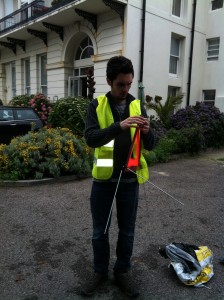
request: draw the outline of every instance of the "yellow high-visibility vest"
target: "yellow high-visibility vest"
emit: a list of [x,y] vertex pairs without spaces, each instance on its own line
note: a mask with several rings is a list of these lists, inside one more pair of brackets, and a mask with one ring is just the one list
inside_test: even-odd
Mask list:
[[[105,145],[101,146],[102,147],[95,148],[94,156],[94,160],[92,172],[92,176],[97,179],[106,180],[112,177],[113,169],[113,160],[114,140],[112,140]],[[97,116],[100,127],[102,129],[110,126],[114,121],[108,98],[104,95],[102,95],[97,97],[98,105],[96,109]],[[141,152],[140,161],[141,168],[135,172],[142,177],[137,176],[139,183],[144,183],[149,177],[148,167],[144,157]],[[129,112],[130,116],[141,116],[141,111],[140,100],[136,99],[130,102],[129,108]],[[133,140],[136,128],[130,128],[131,135],[131,139]]]

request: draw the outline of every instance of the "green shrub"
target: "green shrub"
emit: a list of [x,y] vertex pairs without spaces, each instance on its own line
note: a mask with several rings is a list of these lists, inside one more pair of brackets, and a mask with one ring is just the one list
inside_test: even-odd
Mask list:
[[42,94],[38,93],[39,94],[34,95],[29,101],[28,105],[34,108],[34,110],[38,113],[40,117],[44,122],[46,124],[48,123],[48,119],[49,115],[52,110],[52,105],[50,101]]
[[52,109],[52,105],[51,103],[43,94],[39,93],[35,95],[29,95],[31,96],[25,95],[21,95],[13,97],[9,104],[13,106],[30,106],[34,108],[34,109],[38,114],[42,120],[46,125],[48,122],[48,116]]
[[37,132],[32,132],[20,137],[14,138],[9,145],[0,145],[0,179],[4,180],[37,179],[51,177],[57,177],[65,175],[74,174],[78,176],[85,176],[90,174],[92,166],[92,150],[86,145],[82,139],[78,139],[69,129],[65,128],[58,129],[48,128],[45,127]]
[[205,149],[205,139],[204,137],[202,128],[199,126],[194,126],[196,127],[187,128],[183,128],[178,130],[171,128],[167,133],[167,138],[170,139],[174,140],[176,145],[176,149],[175,153],[185,153],[196,154],[200,152],[201,150]]
[[172,139],[170,139],[166,137],[165,138],[161,138],[156,147],[154,150],[154,152],[156,156],[156,160],[159,162],[167,162],[172,154],[176,153],[177,151],[177,147],[175,141]]
[[143,150],[143,155],[146,161],[148,166],[153,165],[156,163],[157,159],[156,160],[156,155],[154,151],[151,151]]
[[194,127],[197,125],[201,126],[205,140],[206,147],[219,147],[224,145],[224,113],[221,113],[217,107],[207,104],[203,102],[198,102],[193,106],[188,106],[185,108],[178,110],[176,114],[172,116],[171,121],[171,127],[177,129]]
[[206,138],[207,142],[206,143],[208,147],[220,148],[220,147],[224,146],[224,118],[220,118],[217,120],[211,120],[210,122],[210,126],[207,130],[205,134],[207,139]]
[[89,99],[79,98],[70,98],[72,97],[65,99],[60,99],[54,104],[53,109],[49,116],[49,123],[54,127],[66,127],[73,131],[76,135],[83,136],[85,125],[85,121],[87,110],[89,103]]
[[33,95],[17,95],[19,96],[14,96],[10,102],[9,101],[9,105],[16,106],[29,106],[29,100],[33,97],[35,96]]

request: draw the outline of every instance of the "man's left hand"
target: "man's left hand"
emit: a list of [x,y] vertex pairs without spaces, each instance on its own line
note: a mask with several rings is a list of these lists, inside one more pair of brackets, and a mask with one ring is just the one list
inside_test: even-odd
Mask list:
[[144,118],[145,120],[144,124],[141,126],[140,125],[140,130],[142,134],[148,134],[150,127],[150,123],[148,119],[146,118]]

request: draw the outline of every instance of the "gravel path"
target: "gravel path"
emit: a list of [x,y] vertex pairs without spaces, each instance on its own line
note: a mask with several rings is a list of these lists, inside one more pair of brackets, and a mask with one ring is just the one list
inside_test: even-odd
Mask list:
[[[134,252],[133,257],[133,271],[136,275],[142,293],[139,299],[155,300],[192,299],[198,300],[209,299],[219,300],[224,299],[224,286],[223,281],[224,265],[219,262],[220,257],[224,255],[224,164],[214,159],[224,156],[224,152],[217,151],[195,158],[187,158],[156,165],[150,168],[151,176],[150,180],[182,202],[184,206],[174,200],[147,183],[141,186]],[[91,270],[92,255],[91,242],[91,218],[89,208],[89,197],[91,186],[91,179],[84,179],[80,181],[58,182],[52,184],[8,187],[0,187],[0,242],[0,300],[60,300],[83,299],[78,293],[79,284]],[[178,242],[209,246],[212,250],[214,255],[214,277],[205,285],[209,288],[196,288],[186,286],[179,281],[172,270],[168,268],[169,261],[161,257],[158,252],[159,247],[166,245],[172,242]],[[117,233],[116,208],[114,209],[110,231],[111,251],[111,271],[109,281],[102,286],[93,299],[127,299],[120,292],[113,282],[112,270],[115,259],[115,249]]]

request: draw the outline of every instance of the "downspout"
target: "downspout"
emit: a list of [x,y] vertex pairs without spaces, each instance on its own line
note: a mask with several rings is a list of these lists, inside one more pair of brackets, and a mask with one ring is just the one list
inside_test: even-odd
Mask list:
[[190,49],[189,66],[188,78],[187,89],[187,101],[186,105],[189,106],[190,104],[190,98],[191,82],[192,68],[193,54],[194,40],[195,24],[196,14],[196,10],[197,0],[194,0],[193,3],[193,8],[192,25],[191,36]]
[[140,69],[139,86],[139,97],[142,102],[143,100],[143,92],[144,88],[143,83],[143,73],[144,55],[144,51],[145,33],[145,23],[146,5],[146,0],[143,0],[142,13],[142,20],[141,37],[141,41],[140,58]]

